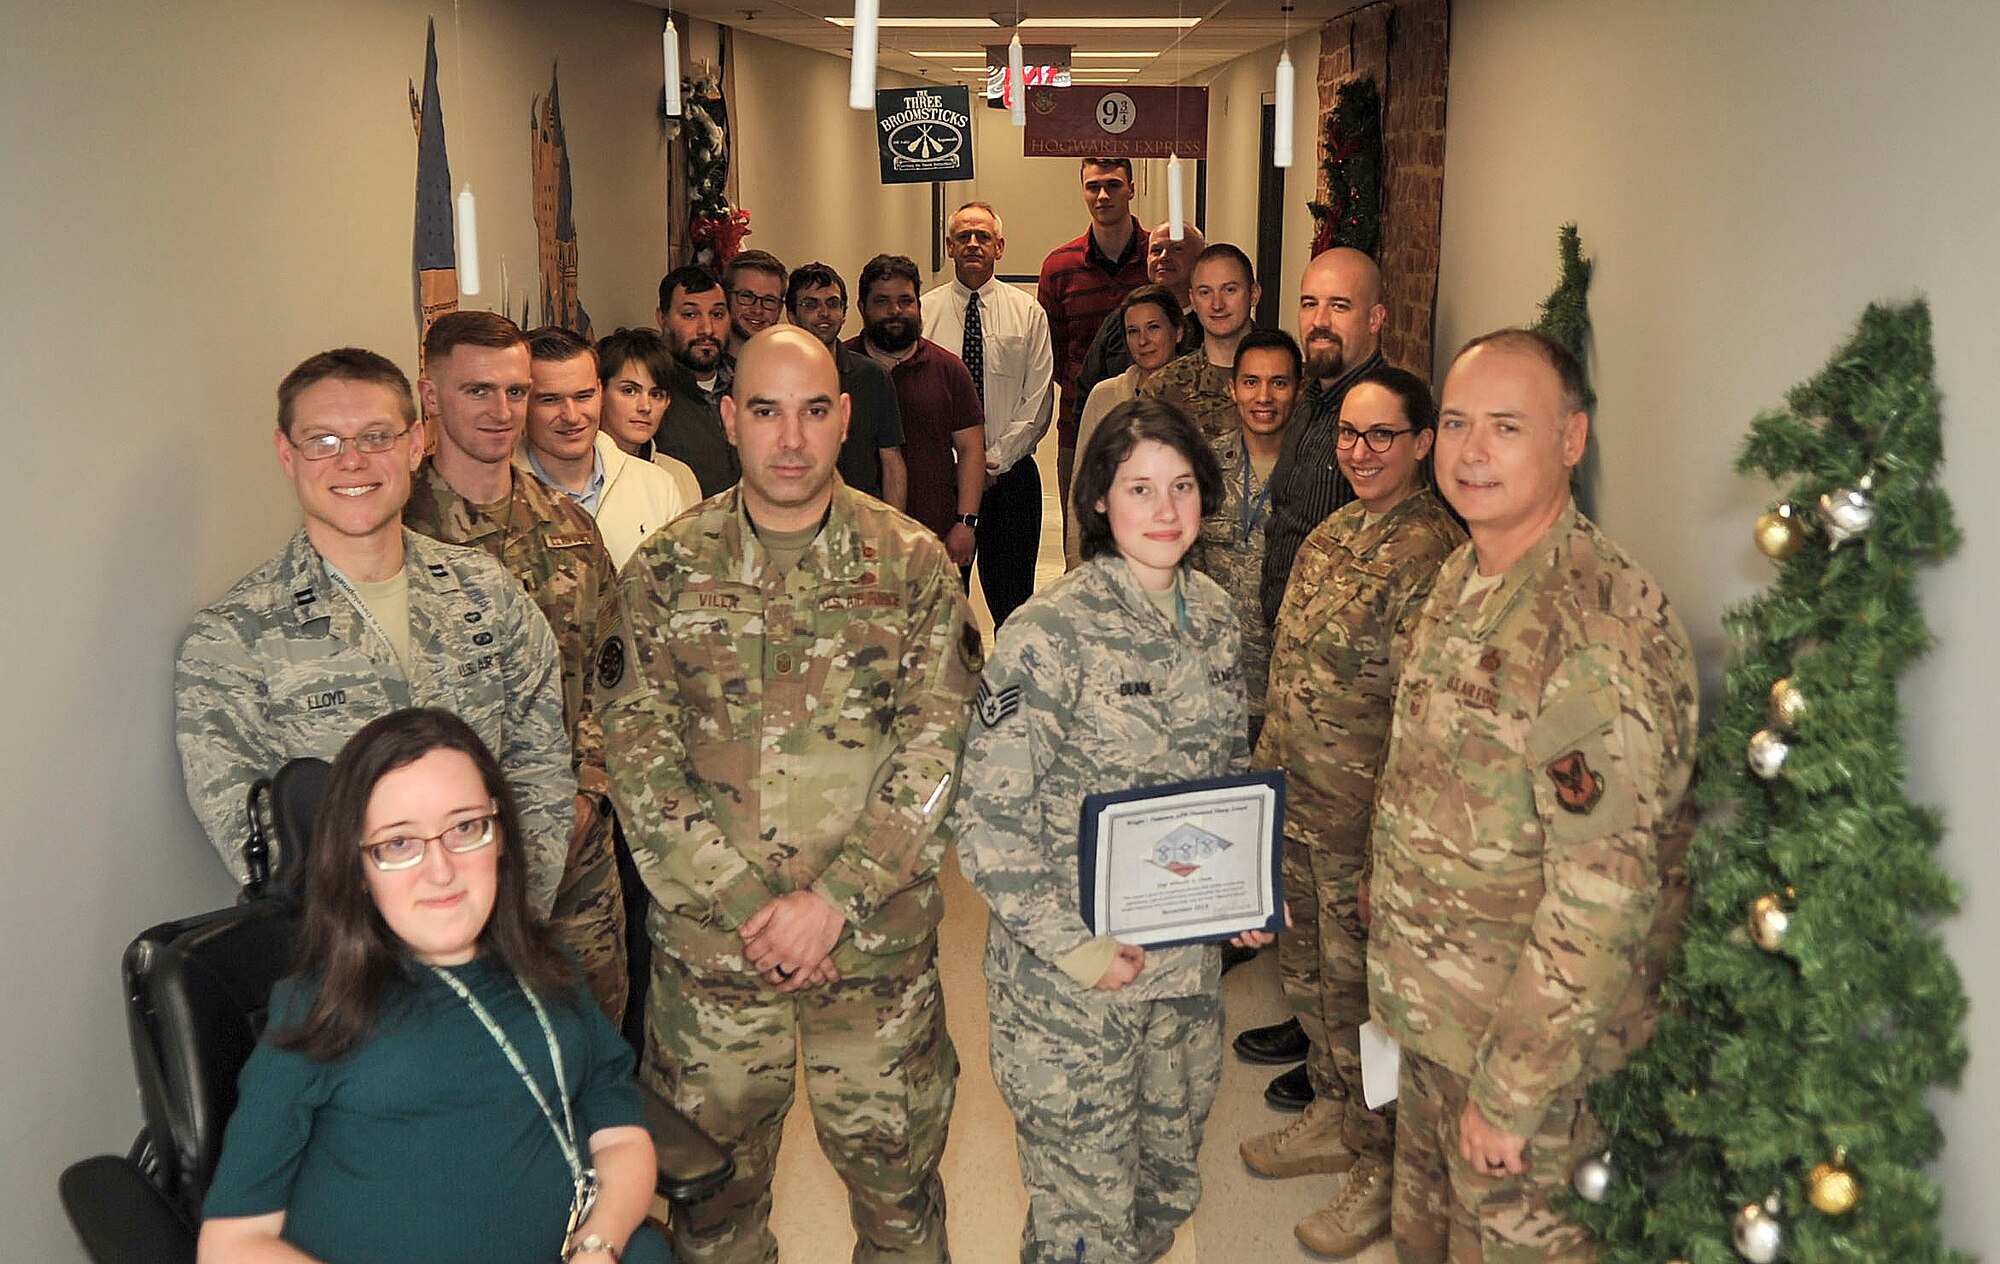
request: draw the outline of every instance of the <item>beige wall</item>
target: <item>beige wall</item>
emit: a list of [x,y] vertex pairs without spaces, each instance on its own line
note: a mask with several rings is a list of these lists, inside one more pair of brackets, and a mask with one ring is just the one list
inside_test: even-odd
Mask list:
[[119,997],[118,954],[145,924],[228,902],[231,887],[186,807],[172,741],[170,683],[174,649],[191,612],[282,545],[297,509],[271,455],[272,392],[283,372],[310,352],[349,341],[375,347],[415,367],[411,258],[415,148],[405,83],[421,79],[426,14],[437,13],[446,123],[455,181],[471,180],[480,202],[484,268],[495,304],[503,250],[518,294],[533,281],[528,113],[558,56],[571,146],[583,300],[600,327],[649,319],[663,260],[663,176],[652,103],[659,83],[658,12],[617,0],[492,0],[464,7],[463,85],[449,6],[397,0],[275,5],[249,0],[98,3],[0,8],[0,264],[11,524],[0,656],[13,665],[0,730],[5,880],[0,882],[0,1127],[0,1258],[79,1259],[55,1200],[55,1175],[67,1161],[129,1145],[138,1119]]
[[1990,492],[2000,450],[1994,295],[2000,293],[1999,170],[1990,158],[2000,105],[1989,62],[2000,41],[2000,9],[1981,0],[1932,3],[1897,15],[1863,1],[1606,5],[1583,0],[1455,0],[1438,347],[1447,349],[1495,325],[1527,320],[1556,277],[1555,228],[1573,218],[1598,266],[1590,297],[1604,466],[1599,502],[1606,527],[1660,577],[1696,637],[1706,678],[1720,672],[1720,611],[1768,582],[1773,570],[1751,547],[1748,527],[1770,492],[1730,474],[1730,462],[1751,417],[1824,364],[1868,301],[1929,295],[1947,415],[1945,483],[1968,539],[1961,555],[1923,580],[1922,595],[1940,646],[1903,687],[1913,796],[1943,808],[1951,831],[1942,858],[1965,885],[1964,911],[1943,928],[1972,995],[1966,1089],[1935,1097],[1950,1141],[1937,1170],[1946,1187],[1945,1225],[1956,1246],[1990,1252],[2000,1243],[2000,1207],[1991,1196],[2000,1120],[2000,979],[1988,966],[2000,952],[2000,878],[1991,855],[1991,713],[2000,678],[1991,646],[2000,563],[2000,504]]

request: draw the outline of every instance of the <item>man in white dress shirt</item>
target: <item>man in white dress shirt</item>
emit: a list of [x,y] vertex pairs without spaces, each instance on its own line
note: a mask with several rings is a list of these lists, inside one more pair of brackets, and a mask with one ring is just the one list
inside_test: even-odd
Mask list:
[[976,556],[987,604],[997,626],[1032,594],[1041,532],[1042,486],[1033,453],[1052,421],[1054,357],[1046,314],[1031,293],[996,279],[995,270],[1006,249],[1002,222],[992,205],[974,201],[959,207],[948,223],[947,250],[955,265],[955,279],[921,296],[923,337],[958,354],[970,371],[985,408],[986,484],[976,528]]

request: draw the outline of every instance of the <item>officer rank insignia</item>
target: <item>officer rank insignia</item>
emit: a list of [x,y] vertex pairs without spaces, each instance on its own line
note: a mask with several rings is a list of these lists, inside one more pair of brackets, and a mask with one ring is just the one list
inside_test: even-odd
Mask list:
[[988,728],[992,728],[1016,712],[1019,706],[1021,689],[1020,685],[1012,685],[995,692],[988,682],[982,681],[974,701],[974,707],[983,725]]
[[1604,784],[1602,777],[1589,767],[1582,751],[1573,749],[1549,763],[1545,769],[1555,787],[1558,803],[1568,812],[1585,815],[1594,809],[1603,796]]

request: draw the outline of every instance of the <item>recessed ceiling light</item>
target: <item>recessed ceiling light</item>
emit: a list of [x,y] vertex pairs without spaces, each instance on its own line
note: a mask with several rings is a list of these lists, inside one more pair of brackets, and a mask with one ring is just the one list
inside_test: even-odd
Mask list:
[[[1069,54],[1072,61],[1087,59],[1098,60],[1151,59],[1161,55],[1157,50],[1099,51],[1073,50]],[[938,59],[969,59],[983,57],[984,49],[966,49],[962,50],[900,50],[911,56]]]

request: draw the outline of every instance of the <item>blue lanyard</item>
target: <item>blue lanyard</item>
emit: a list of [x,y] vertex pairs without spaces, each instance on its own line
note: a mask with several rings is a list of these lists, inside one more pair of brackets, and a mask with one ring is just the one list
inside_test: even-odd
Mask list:
[[1266,480],[1261,491],[1252,497],[1253,471],[1250,456],[1246,448],[1242,455],[1243,510],[1240,525],[1240,540],[1247,544],[1253,534],[1262,524],[1267,513],[1272,491],[1270,480]]

